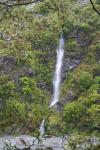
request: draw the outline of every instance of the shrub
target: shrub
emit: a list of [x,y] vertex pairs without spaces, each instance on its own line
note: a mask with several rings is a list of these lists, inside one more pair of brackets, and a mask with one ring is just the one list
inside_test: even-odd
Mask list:
[[90,116],[90,119],[92,123],[92,128],[98,130],[100,129],[100,105],[95,104],[93,105],[92,105],[90,109],[89,108],[88,112]]
[[67,127],[65,128],[69,127],[70,129],[79,128],[80,128],[80,123],[82,119],[83,119],[85,114],[86,114],[86,108],[84,107],[85,106],[80,103],[76,101],[71,103],[70,103],[65,106],[64,113],[64,117],[65,123]]
[[68,150],[82,150],[80,149],[89,150],[99,150],[100,146],[99,141],[100,139],[95,137],[86,135],[87,134],[79,133],[76,133],[72,134],[68,137],[67,144],[65,144],[65,149]]
[[15,100],[8,100],[6,104],[6,110],[5,114],[6,112],[6,117],[11,121],[12,119],[12,122],[16,123],[24,120],[26,116],[26,109],[25,104],[20,102],[21,101]]
[[87,91],[92,84],[93,82],[93,75],[88,72],[84,71],[85,72],[80,73],[79,78],[78,77],[77,81],[75,81],[80,91],[80,92],[84,92]]

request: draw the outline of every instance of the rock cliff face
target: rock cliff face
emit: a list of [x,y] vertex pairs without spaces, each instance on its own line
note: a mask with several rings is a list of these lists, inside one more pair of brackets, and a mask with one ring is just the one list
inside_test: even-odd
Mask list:
[[18,81],[20,77],[25,76],[32,77],[36,76],[36,72],[34,72],[31,68],[27,68],[29,67],[25,64],[21,64],[20,66],[17,65],[17,61],[15,57],[11,56],[1,56],[0,59],[0,75],[9,75],[13,81],[14,80],[16,83]]
[[[62,76],[64,80],[65,78],[65,77],[68,71],[75,69],[81,62],[83,60],[85,53],[86,52],[82,50],[85,49],[83,48],[88,49],[89,45],[91,45],[91,41],[92,42],[87,33],[81,29],[76,28],[70,32],[67,38],[66,43],[64,58],[63,66],[62,70],[63,70]],[[69,40],[72,39],[76,41],[76,46],[75,44],[76,49],[74,50],[68,47],[67,46],[67,41]]]
[[[91,42],[91,39],[88,38],[88,34],[81,30],[77,28],[70,32],[66,40],[66,44],[64,58],[62,69],[62,80],[63,82],[66,78],[66,75],[68,71],[72,70],[78,66],[82,60],[83,60],[85,51],[79,50],[81,49],[85,47],[85,48],[89,46]],[[18,81],[20,77],[24,76],[33,77],[37,75],[36,71],[35,71],[31,68],[27,67],[29,66],[23,62],[23,63],[19,65],[16,63],[18,63],[15,57],[9,56],[1,56],[0,59],[0,75],[4,75],[6,74],[10,75],[13,80]],[[67,41],[71,39],[76,40],[77,44],[76,49],[77,47],[77,51],[73,51],[71,48],[67,47]],[[54,52],[52,55],[51,53],[49,57],[49,53],[46,57],[45,60],[46,66],[48,63],[48,58],[56,60],[56,53],[54,57]],[[39,82],[39,87],[41,87],[41,89],[45,89],[50,87],[46,87],[46,83],[41,82],[40,84]],[[42,54],[41,56],[43,60],[42,62],[45,66],[44,61],[44,57]],[[55,64],[54,63],[53,69],[55,68]],[[97,53],[97,57],[99,57],[98,55]],[[51,71],[54,72],[54,70]],[[42,50],[41,51],[42,53]],[[51,86],[52,88],[52,85]]]
[[[82,50],[80,49],[87,48],[87,50],[92,41],[91,40],[88,36],[88,33],[87,33],[81,29],[75,28],[76,29],[72,29],[72,31],[67,35],[66,42],[66,46],[65,50],[64,59],[62,70],[62,82],[66,79],[67,75],[67,73],[71,70],[72,70],[78,66],[83,59],[85,54],[86,53]],[[24,62],[19,66],[18,66],[16,58],[11,56],[1,56],[0,59],[0,74],[3,75],[7,74],[11,76],[11,77],[15,82],[19,80],[20,77],[25,76],[32,77],[37,76],[37,72],[31,68]],[[53,61],[55,62],[56,58],[56,53],[53,52],[52,54],[50,51],[44,59],[44,55],[39,56],[42,58],[42,65],[48,65],[48,63],[49,59],[53,58],[54,59]],[[52,93],[52,81],[48,86],[46,82],[40,81],[38,84],[38,85],[40,88],[45,90],[46,89],[50,90],[51,95]],[[75,45],[77,50],[73,51],[71,48],[67,47],[67,41],[69,40],[71,39],[75,40],[77,45]],[[79,0],[78,3],[85,4],[86,4],[90,1],[88,0]],[[55,48],[56,42],[54,46],[52,44],[48,46],[52,47],[50,48],[56,50],[56,46]],[[52,72],[52,76],[50,77],[53,77],[54,67],[55,69],[55,63],[54,64],[53,62]],[[42,52],[42,48],[40,51]],[[98,55],[97,53],[97,57],[99,57]],[[32,7],[31,10],[33,7],[32,5]]]

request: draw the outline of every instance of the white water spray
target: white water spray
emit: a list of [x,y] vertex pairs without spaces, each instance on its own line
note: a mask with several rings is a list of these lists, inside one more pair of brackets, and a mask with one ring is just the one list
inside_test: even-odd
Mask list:
[[44,133],[44,125],[45,121],[44,118],[40,126],[39,133],[40,131],[40,136],[42,137]]
[[57,59],[55,73],[53,81],[53,99],[51,105],[50,103],[50,107],[54,106],[59,100],[60,93],[60,89],[61,75],[62,64],[63,60],[64,52],[64,39],[62,34],[61,36],[59,44],[59,47],[57,49]]

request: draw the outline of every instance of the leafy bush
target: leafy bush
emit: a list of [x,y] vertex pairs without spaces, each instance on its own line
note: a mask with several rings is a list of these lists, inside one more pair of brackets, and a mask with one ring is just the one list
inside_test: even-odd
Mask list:
[[67,131],[71,129],[71,130],[75,128],[77,129],[82,127],[81,120],[82,122],[82,118],[84,121],[84,117],[86,114],[86,108],[80,103],[76,101],[71,103],[70,103],[65,106],[64,113],[64,118],[66,126]]
[[8,100],[6,103],[6,110],[5,114],[7,118],[10,118],[8,119],[14,123],[18,123],[17,122],[19,123],[20,121],[24,121],[26,117],[26,107],[24,103],[17,100]]
[[99,130],[100,128],[100,105],[95,104],[93,105],[92,105],[90,109],[89,108],[88,112],[90,116],[90,119],[92,123],[92,129],[94,129]]
[[0,96],[4,101],[9,98],[13,96],[14,94],[15,87],[15,83],[12,81],[10,81],[9,77],[6,75],[2,76],[0,76]]
[[99,150],[100,146],[99,142],[100,140],[100,139],[92,136],[89,136],[84,133],[76,133],[72,134],[68,137],[67,144],[65,144],[65,149],[68,150],[82,150],[80,149],[89,150]]
[[89,89],[90,85],[91,86],[93,82],[93,75],[90,73],[85,71],[81,73],[80,72],[79,76],[76,81],[75,81],[81,93],[82,92],[83,92]]

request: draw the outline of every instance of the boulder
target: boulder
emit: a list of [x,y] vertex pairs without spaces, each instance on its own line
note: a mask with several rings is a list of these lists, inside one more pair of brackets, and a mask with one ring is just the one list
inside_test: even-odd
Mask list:
[[15,150],[63,150],[63,146],[64,146],[63,144],[65,143],[65,139],[62,137],[52,137],[46,138],[44,137],[40,139],[42,140],[38,141],[39,140],[35,137],[34,137],[26,135],[20,135],[22,136],[15,137],[9,136],[5,136],[0,138],[0,150],[2,149],[3,150],[8,150],[6,149]]

